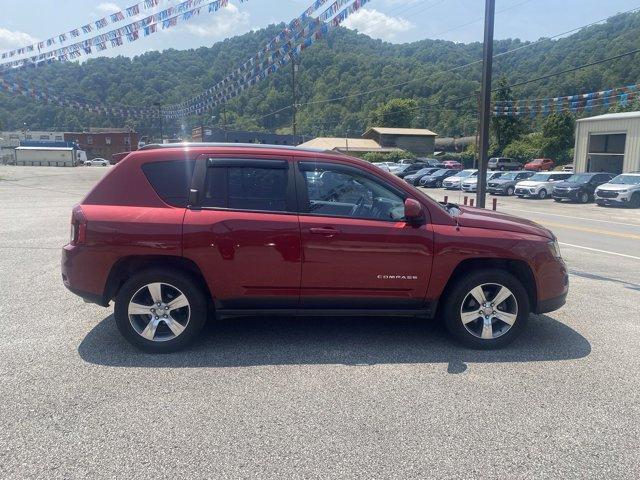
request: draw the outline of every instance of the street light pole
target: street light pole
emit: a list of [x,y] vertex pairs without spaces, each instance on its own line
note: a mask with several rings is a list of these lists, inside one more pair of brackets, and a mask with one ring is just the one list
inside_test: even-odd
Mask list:
[[293,144],[294,146],[297,145],[297,105],[296,78],[296,74],[298,70],[298,65],[295,60],[295,58],[292,54],[291,58],[292,70],[292,122]]
[[494,29],[495,5],[495,0],[486,0],[485,9],[485,20],[483,54],[482,85],[481,93],[479,141],[478,177],[476,205],[480,208],[485,208],[486,200],[486,182],[488,162],[489,137],[490,115],[492,68]]

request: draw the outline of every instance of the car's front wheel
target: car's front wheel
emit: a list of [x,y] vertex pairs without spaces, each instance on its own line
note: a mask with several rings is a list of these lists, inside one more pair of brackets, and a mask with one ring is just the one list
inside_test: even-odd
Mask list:
[[514,187],[508,187],[506,191],[506,195],[508,196],[512,196],[514,193]]
[[128,279],[120,290],[116,298],[114,314],[118,329],[127,341],[142,350],[152,353],[169,353],[182,349],[194,340],[201,330],[207,318],[207,300],[201,288],[190,276],[178,271],[148,270],[135,275]]
[[634,193],[631,198],[629,205],[632,208],[640,208],[640,193]]
[[578,199],[579,203],[585,204],[589,202],[590,197],[588,193],[583,191],[578,194]]
[[471,348],[482,349],[491,349],[503,347],[512,342],[525,328],[529,315],[529,296],[520,281],[508,272],[500,270],[483,270],[466,275],[457,282],[448,294],[442,311],[447,329],[459,342]]
[[537,195],[540,200],[543,200],[547,198],[547,193],[546,189],[541,189],[538,193],[538,195]]

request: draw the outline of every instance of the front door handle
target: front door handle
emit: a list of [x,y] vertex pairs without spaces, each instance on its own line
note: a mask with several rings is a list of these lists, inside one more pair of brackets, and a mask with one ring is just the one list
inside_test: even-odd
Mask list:
[[334,228],[328,227],[313,227],[309,229],[311,234],[321,235],[329,237],[335,236],[335,235],[340,233],[340,231]]

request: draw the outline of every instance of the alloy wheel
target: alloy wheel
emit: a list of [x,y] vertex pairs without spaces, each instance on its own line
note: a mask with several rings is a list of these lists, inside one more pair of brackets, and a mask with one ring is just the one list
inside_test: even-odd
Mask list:
[[132,296],[128,306],[128,315],[131,326],[139,335],[147,340],[155,342],[162,342],[175,339],[183,333],[189,322],[191,314],[191,308],[188,300],[184,293],[174,286],[166,283],[157,282],[148,284],[142,287]]
[[518,303],[513,293],[505,286],[493,283],[487,283],[475,287],[465,296],[460,309],[460,319],[466,330],[475,337],[486,340],[490,340],[498,338],[505,334],[512,328],[516,321],[518,313]]

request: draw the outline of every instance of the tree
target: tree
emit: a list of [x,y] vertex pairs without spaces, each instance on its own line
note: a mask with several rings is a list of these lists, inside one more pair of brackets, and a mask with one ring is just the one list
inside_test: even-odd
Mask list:
[[542,127],[545,143],[544,156],[554,159],[560,162],[564,162],[570,159],[570,150],[573,148],[575,140],[575,119],[571,114],[567,113],[551,114],[544,122]]
[[541,132],[537,132],[522,137],[513,141],[503,149],[503,155],[512,158],[523,161],[528,161],[534,158],[538,158],[543,157],[547,144],[546,139]]
[[417,111],[417,102],[412,99],[396,98],[378,106],[371,114],[371,121],[373,126],[407,128],[411,126],[411,122]]
[[[525,133],[527,129],[524,123],[519,117],[509,116],[494,116],[491,120],[492,150],[494,154],[504,153],[503,151],[505,147],[519,138]],[[514,98],[506,77],[501,77],[496,84],[496,91],[493,96],[493,101],[512,101]]]

